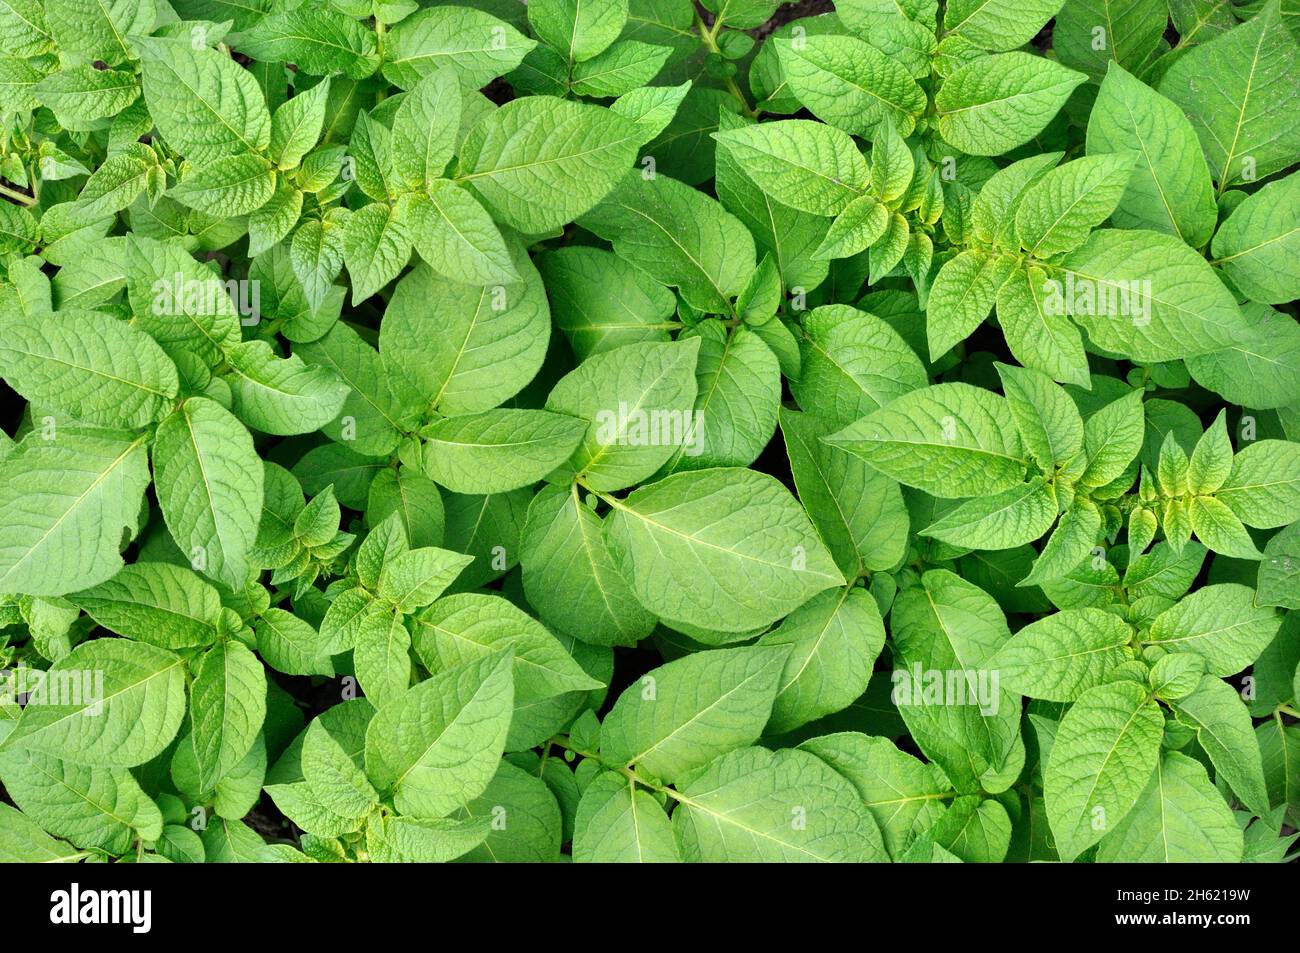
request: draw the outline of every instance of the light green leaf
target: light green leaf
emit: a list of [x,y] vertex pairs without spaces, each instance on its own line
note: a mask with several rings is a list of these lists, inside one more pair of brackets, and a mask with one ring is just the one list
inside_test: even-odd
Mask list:
[[1148,698],[1142,686],[1130,681],[1119,681],[1090,688],[1079,696],[1060,723],[1043,777],[1048,819],[1062,860],[1072,860],[1120,823],[1141,797],[1158,764],[1164,723],[1158,704]]
[[542,96],[518,98],[489,114],[470,131],[459,152],[457,181],[472,188],[502,222],[525,233],[539,233],[565,224],[586,213],[611,191],[632,165],[643,136],[639,127],[625,117],[601,107]]
[[682,857],[686,862],[873,862],[888,858],[877,824],[851,784],[820,759],[804,751],[743,748],[718,759],[684,786],[685,799],[674,812],[673,827]]
[[1209,237],[1217,219],[1209,170],[1192,126],[1180,108],[1137,79],[1119,65],[1112,62],[1103,80],[1086,127],[1088,155],[1137,151],[1138,159],[1119,205],[1112,214],[1113,223],[1122,228],[1147,228],[1174,235],[1196,249],[1202,246]]
[[576,417],[548,411],[504,408],[456,417],[446,417],[423,429],[422,466],[425,473],[436,482],[457,493],[498,493],[535,483],[560,466],[578,447],[587,429],[586,422]]
[[1001,672],[1009,687],[1032,698],[1063,702],[1075,701],[1086,691],[1103,683],[1115,668],[1133,657],[1126,649],[1132,636],[1132,628],[1116,615],[1097,608],[1073,608],[1051,614],[1020,629],[997,653],[988,665]]
[[261,663],[246,646],[236,640],[218,643],[203,656],[190,689],[191,707],[191,725],[190,740],[196,754],[199,789],[210,790],[232,770],[249,751],[262,728],[266,712],[266,676]]
[[159,754],[174,738],[185,712],[184,664],[180,656],[156,647],[117,639],[102,639],[83,643],[51,667],[8,735],[0,745],[0,751],[32,750],[77,763],[105,767],[127,768],[142,764]]
[[430,676],[374,715],[366,732],[365,767],[367,777],[383,793],[390,795],[400,813],[425,818],[443,817],[484,791],[497,769],[514,705],[509,649]]
[[940,133],[947,142],[972,155],[997,155],[1025,142],[1041,131],[1059,110],[1076,86],[1085,81],[1085,76],[1050,60],[1020,51],[978,58],[960,67],[947,77],[935,100]]
[[12,312],[0,316],[0,374],[16,392],[31,401],[60,410],[79,420],[103,426],[137,428],[148,424],[178,392],[177,370],[168,357],[150,337],[126,323],[98,311],[68,310],[47,314],[35,322]]
[[1198,589],[1156,617],[1143,641],[1176,652],[1195,652],[1205,658],[1210,674],[1223,676],[1235,674],[1254,661],[1276,634],[1281,622],[1281,616],[1271,607],[1254,607],[1254,592],[1249,587],[1233,583],[1221,583]]
[[632,781],[614,772],[605,772],[592,780],[583,792],[574,823],[573,860],[579,863],[675,863],[680,861],[670,822],[663,809],[648,792],[638,789]]
[[149,483],[146,437],[120,433],[79,431],[66,425],[55,440],[41,440],[38,433],[30,435],[0,461],[0,589],[36,595],[59,595],[93,586],[114,576],[122,567],[121,542],[137,533],[143,495]]
[[1005,398],[965,383],[945,383],[910,391],[825,440],[862,457],[872,466],[896,480],[945,499],[999,493],[1021,483],[1026,467],[1025,453]]
[[676,474],[637,490],[616,504],[606,523],[606,538],[614,560],[643,606],[660,617],[719,631],[740,632],[767,624],[783,616],[823,589],[844,584],[842,576],[802,509],[774,477],[751,470],[720,468]]
[[152,453],[158,501],[170,533],[196,569],[238,590],[244,586],[249,572],[248,554],[256,539],[263,494],[263,469],[247,430],[231,413],[207,398],[189,398],[159,425]]

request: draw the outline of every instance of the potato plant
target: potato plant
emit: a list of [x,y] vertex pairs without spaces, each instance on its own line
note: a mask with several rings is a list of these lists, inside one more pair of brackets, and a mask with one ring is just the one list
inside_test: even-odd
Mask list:
[[0,12],[0,585],[0,860],[128,862],[1288,861],[1300,834],[1300,171],[1300,17],[1278,0],[852,0],[784,6],[771,0],[1,0]]

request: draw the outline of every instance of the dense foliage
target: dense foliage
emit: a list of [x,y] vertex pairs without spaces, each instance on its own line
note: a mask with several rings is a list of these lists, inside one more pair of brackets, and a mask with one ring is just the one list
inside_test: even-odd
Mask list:
[[854,0],[780,11],[772,0],[462,0],[0,0],[0,371],[9,405],[0,439],[0,859],[168,861],[1284,860],[1300,816],[1300,325],[1300,67],[1295,4],[1186,0]]

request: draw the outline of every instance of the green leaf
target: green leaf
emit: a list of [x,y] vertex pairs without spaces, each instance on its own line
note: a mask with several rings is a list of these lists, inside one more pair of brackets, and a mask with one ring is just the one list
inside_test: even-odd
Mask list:
[[957,35],[982,48],[993,51],[1012,50],[1031,40],[1054,14],[1062,8],[1060,0],[1034,0],[1028,4],[1010,0],[954,0],[944,10],[944,30],[947,35]]
[[842,576],[802,510],[775,478],[750,470],[720,468],[676,474],[636,491],[617,504],[606,522],[606,538],[616,564],[642,605],[656,616],[719,631],[740,632],[767,624],[783,616],[820,591],[843,584]]
[[846,425],[906,394],[924,387],[927,380],[923,366],[916,354],[892,327],[876,316],[841,305],[829,305],[814,309],[803,317],[801,348],[801,366],[798,382],[791,382],[792,393],[805,410],[831,423]]
[[1203,258],[1171,235],[1143,230],[1105,229],[1094,232],[1083,246],[1070,253],[1053,272],[1055,279],[1047,303],[1057,314],[1067,313],[1083,326],[1096,346],[1141,362],[1172,360],[1229,347],[1247,328],[1231,295]]
[[832,127],[804,120],[779,120],[715,133],[713,137],[733,156],[747,175],[767,194],[778,197],[782,203],[813,214],[837,216],[851,201],[864,193],[870,180],[867,163],[848,134]]
[[1047,171],[1025,191],[1016,213],[1016,231],[1021,245],[1029,254],[1043,258],[1069,251],[1083,243],[1093,227],[1102,224],[1114,212],[1126,190],[1135,162],[1133,154],[1122,152],[1116,155],[1091,156],[1078,159]]
[[554,322],[567,338],[580,359],[629,343],[644,341],[667,341],[676,307],[673,294],[640,269],[610,252],[586,246],[571,246],[543,254],[536,261],[551,305]]
[[169,196],[182,204],[214,216],[241,215],[256,211],[270,200],[275,191],[276,177],[268,162],[259,155],[236,155],[216,159],[186,176],[168,192]]
[[374,34],[356,21],[329,7],[304,6],[297,9],[269,13],[239,35],[237,45],[241,52],[256,59],[277,62],[292,62],[301,72],[325,76],[339,72],[353,79],[361,79],[374,73],[380,63]]
[[398,283],[380,330],[380,350],[391,376],[409,380],[413,388],[432,406],[447,414],[463,414],[491,409],[516,393],[535,375],[544,358],[550,333],[546,294],[540,278],[519,249],[514,249],[514,262],[524,280],[505,286],[473,286],[437,276],[425,266],[418,266]]
[[5,591],[42,595],[59,595],[96,585],[114,576],[124,566],[120,554],[123,539],[133,537],[139,528],[141,501],[150,480],[146,455],[147,437],[118,433],[81,431],[65,425],[55,439],[46,441],[33,433],[0,461],[0,585]]
[[1104,683],[1114,670],[1132,657],[1126,649],[1133,634],[1130,626],[1113,614],[1096,608],[1074,608],[1051,614],[1022,628],[999,651],[988,665],[1002,673],[1009,687],[1029,697],[1062,702],[1075,701],[1086,691]]
[[455,70],[465,88],[480,88],[495,78],[512,70],[536,44],[510,25],[484,12],[468,7],[447,6],[421,10],[401,21],[387,35],[382,73],[388,80],[405,89],[411,89],[425,76],[443,67],[450,67]]
[[319,141],[325,120],[331,82],[326,78],[308,90],[300,92],[277,108],[272,117],[272,126],[269,147],[269,156],[279,169],[295,169]]
[[261,90],[252,75],[223,53],[207,48],[193,49],[187,40],[135,36],[131,41],[141,58],[144,99],[162,137],[191,162],[203,166],[225,157],[264,152],[270,144],[272,122]]
[[1216,261],[1235,285],[1253,301],[1275,304],[1293,300],[1300,295],[1300,273],[1294,265],[1300,250],[1300,175],[1293,175],[1267,184],[1241,202],[1215,234],[1212,249]]
[[781,675],[768,726],[770,733],[785,733],[826,715],[846,709],[866,691],[873,665],[884,644],[884,628],[875,599],[863,588],[850,587],[822,592],[785,618],[777,628],[761,637],[757,645],[791,647]]
[[775,39],[774,43],[784,79],[794,96],[817,117],[854,135],[871,135],[879,122],[889,122],[902,136],[910,135],[926,105],[925,94],[902,64],[863,40],[848,36],[815,35],[801,38],[797,46],[793,40]]
[[513,264],[505,241],[486,211],[468,191],[451,182],[441,181],[425,195],[416,196],[409,210],[411,238],[419,255],[437,271],[454,280],[477,285],[492,285],[518,282],[520,277]]
[[0,375],[24,398],[61,410],[79,420],[108,427],[138,428],[148,424],[178,393],[177,369],[151,337],[119,320],[98,311],[68,310],[44,315],[35,323],[12,313],[0,316]]
[[1204,677],[1196,690],[1173,705],[1178,719],[1196,730],[1198,741],[1210,758],[1219,780],[1227,783],[1238,797],[1252,812],[1263,815],[1269,812],[1270,802],[1266,789],[1260,748],[1255,736],[1249,712],[1241,698],[1231,686],[1210,673]]
[[628,18],[628,0],[538,0],[528,8],[528,22],[536,36],[567,57],[570,63],[589,60],[604,50],[619,37]]
[[580,863],[675,863],[680,861],[670,822],[663,809],[649,793],[638,789],[632,781],[614,772],[605,772],[592,780],[583,792],[574,824],[573,859]]
[[374,202],[352,213],[344,227],[342,257],[353,283],[352,301],[354,305],[373,295],[396,276],[407,263],[413,246],[407,201],[391,204]]
[[268,344],[262,341],[241,342],[227,351],[226,356],[230,369],[226,379],[231,388],[233,413],[250,427],[271,434],[308,433],[325,425],[338,416],[350,391],[347,385],[333,372],[319,365],[305,364],[298,355],[278,358]]
[[1138,801],[1158,765],[1164,722],[1157,704],[1148,698],[1142,687],[1130,681],[1119,681],[1090,688],[1079,696],[1060,723],[1043,778],[1048,820],[1062,860],[1071,860],[1118,826]]
[[1251,443],[1234,456],[1231,473],[1214,496],[1229,507],[1245,525],[1262,528],[1272,528],[1288,524],[1300,517],[1300,444],[1282,440],[1261,440]]
[[124,567],[109,580],[71,595],[68,600],[86,613],[99,625],[122,636],[170,650],[212,644],[218,637],[218,620],[222,607],[218,591],[189,569],[162,562],[138,562]]
[[1000,686],[988,662],[1010,637],[1004,613],[990,595],[947,570],[929,570],[896,597],[891,612],[893,668],[891,696],[919,748],[962,790],[969,790],[977,785],[990,792],[1003,790],[1013,782],[1023,766],[1024,748],[1019,736],[1020,708],[1018,697]]
[[809,739],[800,746],[828,764],[851,783],[879,826],[890,855],[897,859],[914,837],[931,828],[943,811],[942,800],[950,795],[948,782],[937,768],[901,751],[888,739],[852,732],[842,732]]
[[162,834],[163,818],[156,804],[142,789],[130,772],[124,769],[74,764],[31,750],[20,750],[0,755],[0,775],[9,797],[30,817],[40,822],[46,830],[82,848],[99,849],[115,854],[127,853],[136,839],[155,840]]
[[813,254],[815,258],[831,259],[852,257],[867,249],[885,234],[890,221],[890,215],[888,207],[871,195],[863,195],[851,201],[837,217],[828,230],[826,236]]
[[898,485],[857,456],[821,440],[833,430],[821,417],[781,409],[780,422],[792,473],[801,502],[846,579],[855,577],[864,570],[877,571],[893,569],[905,554],[909,516]]
[[760,748],[743,748],[718,759],[684,786],[685,799],[674,812],[673,827],[683,860],[690,862],[868,862],[885,860],[887,856],[877,824],[849,782],[811,753],[788,749],[775,752]]
[[254,625],[258,651],[270,666],[278,671],[293,675],[334,675],[327,643],[316,629],[290,612],[279,608],[271,608],[264,611]]
[[388,373],[379,354],[350,327],[340,321],[322,338],[310,343],[297,345],[294,352],[309,364],[329,369],[353,389],[345,399],[337,418],[322,428],[332,439],[345,442],[358,453],[370,455],[386,455],[392,452],[403,434],[414,429],[417,402],[404,378]]
[[1048,303],[1050,288],[1046,271],[1036,266],[1025,269],[1017,269],[1000,288],[997,297],[997,317],[1010,351],[1025,367],[1040,371],[1057,381],[1087,387],[1090,377],[1081,332],[1057,307]]
[[575,417],[543,410],[497,409],[475,414],[444,418],[423,429],[422,464],[424,472],[437,483],[457,493],[498,493],[535,483],[560,466],[579,445],[587,428],[586,422]]
[[557,383],[547,399],[547,409],[587,424],[568,465],[593,491],[615,490],[636,484],[655,473],[681,448],[692,443],[698,423],[694,411],[697,392],[696,366],[702,343],[697,337],[670,343],[648,342],[628,345],[591,357]]
[[135,0],[106,0],[92,3],[85,0],[48,0],[44,5],[50,32],[64,54],[75,61],[84,62],[100,60],[115,64],[129,57],[129,51],[124,38],[130,34],[143,34],[152,29],[155,15],[154,3]]
[[944,498],[997,494],[1020,483],[1027,465],[1013,418],[1004,398],[964,383],[945,383],[910,391],[828,438],[828,442],[860,456],[877,469],[900,482]]
[[85,857],[85,853],[51,837],[34,821],[8,804],[0,804],[0,859],[7,863],[56,862],[75,862]]
[[[1282,21],[1279,1],[1271,0],[1250,20],[1188,51],[1173,64],[1160,82],[1160,92],[1181,107],[1195,127],[1220,194],[1232,183],[1258,180],[1294,163],[1300,152],[1300,130],[1289,119],[1288,110],[1297,86],[1300,52],[1296,41]],[[1205,76],[1215,76],[1217,82],[1206,85]]]
[[232,770],[250,750],[261,729],[265,717],[266,677],[261,664],[249,649],[240,642],[230,641],[218,643],[203,656],[190,689],[191,709],[190,741],[195,751],[198,770],[198,786],[203,790],[210,790]]
[[965,339],[981,324],[992,308],[1001,287],[1013,275],[1014,263],[1012,259],[980,250],[966,250],[946,262],[936,275],[927,304],[927,328],[930,361],[934,361]]
[[0,744],[0,751],[31,750],[76,763],[105,767],[128,768],[147,762],[161,752],[175,736],[185,712],[184,663],[179,656],[160,648],[124,640],[96,640],[81,645],[50,667],[36,698],[29,700],[11,731]]
[[947,77],[935,100],[939,130],[945,140],[963,151],[975,155],[996,155],[1022,144],[1041,131],[1059,110],[1076,86],[1085,81],[1086,76],[1044,58],[1018,51],[981,57],[960,67]]
[[431,192],[441,176],[455,149],[462,111],[462,95],[454,70],[439,70],[424,77],[404,96],[393,123],[393,160],[396,173],[412,186]]
[[1136,151],[1139,158],[1111,220],[1120,228],[1146,228],[1171,234],[1197,249],[1209,239],[1217,218],[1208,167],[1191,123],[1178,107],[1113,62],[1109,65],[1087,124],[1087,148],[1089,155]]
[[1100,841],[1097,858],[1101,862],[1177,863],[1183,862],[1236,863],[1241,861],[1243,848],[1242,831],[1228,806],[1208,778],[1204,767],[1191,758],[1174,751],[1164,751],[1148,786],[1132,810],[1116,829]]
[[639,604],[628,582],[618,573],[604,536],[602,519],[579,500],[575,490],[549,485],[533,497],[520,541],[520,558],[524,591],[540,618],[558,631],[577,633],[584,641],[599,645],[632,645],[649,634],[657,620]]
[[189,398],[159,425],[152,454],[158,500],[168,529],[195,569],[236,589],[243,587],[249,572],[248,554],[256,539],[263,494],[263,471],[248,432],[230,412],[207,398]]
[[[1159,0],[1141,0],[1125,3],[1114,0],[1070,0],[1061,10],[1053,26],[1052,46],[1063,64],[1096,76],[1106,74],[1108,66],[1112,69],[1122,66],[1136,72],[1156,50],[1169,20],[1169,5]],[[1184,36],[1182,43],[1191,37]]]
[[1142,391],[1133,391],[1107,404],[1087,419],[1084,429],[1085,433],[1084,466],[1078,481],[1085,486],[1102,487],[1121,476],[1137,456],[1142,446],[1145,430],[1145,420],[1142,410]]
[[392,797],[399,813],[426,818],[443,817],[484,790],[497,770],[513,707],[510,649],[430,676],[379,711],[371,721],[365,739],[365,773],[376,788]]
[[576,94],[595,97],[620,96],[644,86],[657,76],[673,52],[671,47],[626,40],[616,43],[598,55],[574,66],[572,89]]
[[1056,493],[1053,487],[1041,476],[997,494],[972,499],[945,514],[943,518],[918,531],[920,535],[929,536],[964,548],[1003,550],[1026,544],[1040,538],[1055,522],[1058,512]]
[[740,293],[754,266],[754,239],[742,222],[709,197],[663,174],[647,179],[635,171],[623,177],[611,193],[583,217],[579,224],[612,243],[614,252],[662,283],[675,286],[690,306],[709,313],[730,313],[730,299]]
[[1282,619],[1271,607],[1254,607],[1254,592],[1248,587],[1233,583],[1221,583],[1200,588],[1157,616],[1144,640],[1173,652],[1194,652],[1205,658],[1210,674],[1223,676],[1235,674],[1254,661],[1276,634]]
[[786,645],[721,649],[682,658],[646,673],[621,694],[601,727],[601,757],[612,763],[634,764],[669,782],[729,751],[757,741],[771,713],[780,675],[790,651]]
[[1045,374],[1035,370],[997,363],[996,368],[1002,383],[1004,392],[1023,442],[1041,469],[1046,472],[1071,460],[1084,448],[1084,425],[1074,401]]
[[541,96],[529,96],[511,102],[489,114],[472,129],[459,150],[457,181],[472,188],[500,221],[525,233],[541,233],[571,221],[587,212],[613,190],[633,162],[642,139],[640,129],[633,122],[606,108]]

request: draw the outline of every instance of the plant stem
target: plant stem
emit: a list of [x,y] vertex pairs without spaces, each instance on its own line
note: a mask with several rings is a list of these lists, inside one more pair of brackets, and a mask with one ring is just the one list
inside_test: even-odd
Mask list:
[[3,185],[0,185],[0,194],[28,207],[35,205],[37,200],[33,197],[26,194]]
[[[721,26],[721,20],[716,20],[713,29],[706,28],[697,10],[695,16],[695,22],[696,30],[707,50],[721,57],[721,51],[717,42],[717,34]],[[750,118],[757,118],[759,112],[750,106],[747,99],[732,76],[726,76],[725,81],[727,89],[739,103],[745,114]]]
[[690,799],[669,787],[651,781],[637,774],[633,768],[623,765],[612,764],[604,760],[597,754],[585,751],[575,746],[567,736],[556,735],[550,738],[546,744],[555,745],[582,757],[596,762],[609,770],[618,772],[630,780],[649,789],[683,803],[690,803]]

